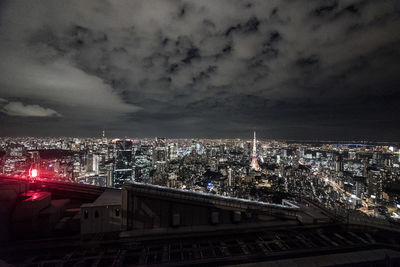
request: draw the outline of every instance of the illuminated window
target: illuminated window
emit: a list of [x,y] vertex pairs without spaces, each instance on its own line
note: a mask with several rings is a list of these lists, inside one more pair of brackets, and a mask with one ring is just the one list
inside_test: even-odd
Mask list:
[[88,219],[88,211],[86,210],[84,210],[84,219]]
[[97,210],[96,209],[94,216],[96,218],[100,217],[99,216],[99,214]]

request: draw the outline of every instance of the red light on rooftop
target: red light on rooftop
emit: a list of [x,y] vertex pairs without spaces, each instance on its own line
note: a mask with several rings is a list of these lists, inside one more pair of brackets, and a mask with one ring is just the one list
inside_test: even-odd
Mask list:
[[38,172],[37,169],[32,169],[31,172],[30,176],[33,178],[37,177],[38,176]]

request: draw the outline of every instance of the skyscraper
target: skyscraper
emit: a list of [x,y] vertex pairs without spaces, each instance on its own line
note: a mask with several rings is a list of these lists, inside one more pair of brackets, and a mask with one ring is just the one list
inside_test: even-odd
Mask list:
[[113,182],[113,186],[117,188],[121,188],[124,183],[127,182],[132,181],[132,141],[129,139],[122,140],[115,140],[115,156],[114,169]]
[[341,154],[340,154],[336,156],[335,167],[335,171],[338,172],[342,172],[344,169],[343,159],[343,155]]
[[261,169],[260,168],[257,160],[257,148],[256,143],[257,145],[256,136],[256,132],[254,132],[253,145],[252,156],[252,160],[250,165],[252,169],[257,170]]
[[232,170],[229,166],[228,171],[228,186],[231,187],[232,185]]

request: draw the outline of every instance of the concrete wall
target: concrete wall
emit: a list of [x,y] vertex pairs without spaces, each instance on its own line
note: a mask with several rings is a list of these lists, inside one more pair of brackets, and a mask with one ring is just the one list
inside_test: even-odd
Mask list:
[[38,217],[40,231],[43,232],[51,232],[62,217],[65,211],[67,204],[71,201],[68,199],[61,199],[59,200],[52,200],[49,207],[46,208],[39,213],[39,219]]
[[[291,223],[297,223],[295,215],[298,209],[281,205],[270,204],[231,198],[225,198],[217,196],[177,190],[149,185],[128,184],[123,187],[122,191],[114,192],[106,192],[91,204],[85,204],[81,206],[81,231],[83,235],[88,234],[114,232],[121,231],[127,232],[131,231],[143,234],[148,234],[160,232],[212,231],[216,229],[235,228],[245,228],[251,225],[253,227],[258,226],[275,225],[285,219]],[[120,215],[116,215],[116,209],[120,209]],[[122,197],[122,204],[116,204]]]
[[0,183],[0,201],[11,200],[15,200],[19,194],[26,192],[29,188],[29,183],[27,182],[20,182],[20,183],[9,181],[11,182],[4,182]]
[[12,212],[15,207],[17,203],[17,199],[20,194],[26,192],[29,188],[29,182],[21,182],[21,183],[10,181],[1,181],[0,184],[0,241],[8,240],[10,237],[10,224]]
[[170,200],[166,201],[161,199],[156,199],[148,197],[138,196],[133,196],[130,203],[126,203],[127,215],[131,217],[127,226],[128,229],[140,229],[163,228],[186,226],[221,224],[227,224],[236,223],[242,220],[241,212],[235,212],[231,210],[220,209],[216,207],[208,206],[196,205],[192,203],[186,203],[175,202]]
[[139,230],[163,228],[163,229],[174,228],[199,227],[206,226],[229,225],[262,222],[259,218],[260,211],[246,209],[242,210],[217,206],[210,203],[170,198],[164,198],[151,195],[142,194],[134,190],[124,187],[123,192],[122,208],[123,212],[123,230],[129,231],[132,230]]
[[101,205],[85,204],[81,206],[81,234],[105,233],[110,232],[116,232],[121,230],[121,218],[122,216],[121,205]]

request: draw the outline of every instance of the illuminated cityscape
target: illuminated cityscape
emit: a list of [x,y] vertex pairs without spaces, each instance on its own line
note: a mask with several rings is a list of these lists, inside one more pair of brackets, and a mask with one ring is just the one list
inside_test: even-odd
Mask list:
[[[31,238],[35,237],[34,232],[49,235],[48,230],[65,233],[79,231],[82,237],[89,240],[94,236],[118,233],[126,238],[137,238],[155,228],[159,229],[157,235],[166,235],[165,229],[190,233],[198,231],[204,232],[204,238],[209,239],[207,232],[219,225],[227,229],[242,227],[249,229],[258,225],[272,229],[275,224],[287,227],[302,227],[306,225],[317,228],[295,242],[327,242],[324,246],[336,245],[338,235],[345,244],[353,239],[376,238],[355,229],[350,240],[346,229],[336,228],[334,235],[319,232],[335,223],[344,223],[366,227],[376,227],[392,231],[400,228],[400,204],[399,177],[400,167],[399,144],[374,142],[287,141],[256,139],[255,131],[252,139],[221,139],[107,138],[103,130],[102,138],[13,138],[5,137],[0,139],[1,160],[0,164],[2,181],[3,203],[15,203],[8,190],[14,187],[23,197],[11,211],[10,224],[3,220],[6,232],[1,239],[21,238],[21,233]],[[197,213],[209,213],[210,207],[203,211],[201,202],[210,198],[220,202],[211,214],[199,217],[190,223],[192,230],[185,230],[186,221]],[[174,261],[163,259],[161,254],[143,254],[139,252],[133,262],[145,264]],[[119,259],[115,254],[109,259],[99,252],[96,258],[99,262]],[[172,203],[181,197],[185,206],[170,210]],[[239,201],[241,207],[246,204],[245,212],[233,209],[234,201]],[[226,236],[216,238],[217,245],[212,253],[216,253]],[[28,206],[36,207],[38,214],[25,212]],[[277,216],[273,221],[265,219],[262,214]],[[284,238],[288,234],[274,230],[275,234]],[[202,258],[213,261],[214,257],[203,255]],[[266,232],[255,232],[258,239]],[[278,245],[283,241],[271,240],[272,244]],[[211,224],[212,229],[207,229],[203,224]],[[122,246],[116,239],[115,247]],[[223,258],[232,255],[220,253]],[[163,204],[165,212],[158,210]]]
[[6,175],[86,184],[104,187],[121,188],[124,183],[137,182],[187,190],[268,202],[274,201],[270,197],[273,192],[279,192],[283,195],[302,196],[314,199],[327,208],[349,210],[372,217],[396,221],[400,219],[400,197],[399,192],[400,156],[398,144],[382,143],[356,143],[338,144],[334,142],[307,142],[264,140],[256,140],[254,132],[254,140],[236,139],[168,139],[164,138],[140,139],[78,138],[1,138],[0,145],[2,156],[0,163],[1,173]]
[[400,37],[400,1],[342,0],[295,1],[279,0],[143,0],[53,1],[5,0],[0,2],[0,266],[37,267],[205,266],[400,267]]

